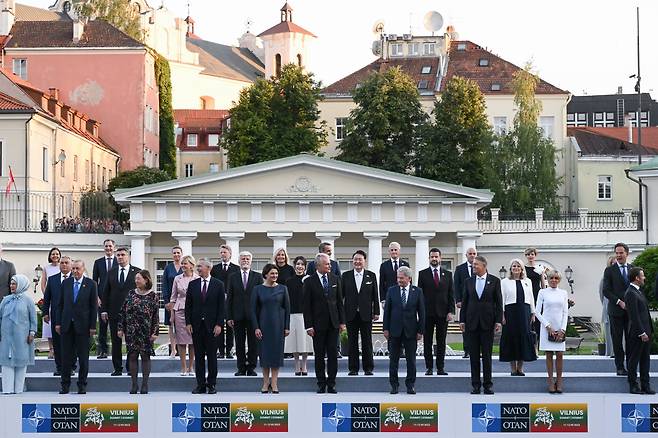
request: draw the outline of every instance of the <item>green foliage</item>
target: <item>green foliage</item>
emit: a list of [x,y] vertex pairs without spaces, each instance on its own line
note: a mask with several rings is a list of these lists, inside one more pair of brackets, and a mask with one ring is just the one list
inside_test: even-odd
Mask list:
[[420,149],[423,141],[427,115],[421,107],[418,90],[413,80],[399,68],[393,68],[381,73],[377,72],[370,75],[356,90],[353,97],[356,106],[350,113],[346,126],[347,134],[338,147],[340,152],[336,159],[349,162],[403,173],[411,169],[413,153]]
[[80,17],[92,20],[97,18],[106,21],[131,37],[141,42],[144,38],[144,34],[141,28],[139,11],[133,6],[129,0],[74,0],[73,7]]
[[107,192],[90,190],[83,193],[80,200],[80,216],[85,218],[96,219],[105,219],[114,217],[114,212],[115,208],[110,196]]
[[573,325],[571,324],[567,324],[567,327],[565,332],[565,336],[568,337],[580,337],[580,335]]
[[560,209],[557,195],[561,180],[556,174],[555,168],[557,152],[552,140],[544,137],[542,129],[536,123],[541,110],[541,104],[535,98],[535,91],[539,78],[531,71],[532,67],[529,63],[525,69],[517,72],[514,81],[516,112],[513,130],[503,135],[496,136],[487,153],[485,162],[489,162],[487,184],[495,194],[491,207],[500,207],[503,213],[532,213],[535,208],[545,208],[545,214],[551,215]]
[[658,319],[654,319],[653,322],[653,329],[651,343],[651,349],[650,354],[658,354]]
[[492,140],[490,126],[487,119],[485,98],[477,84],[470,80],[454,76],[447,84],[440,100],[436,102],[433,110],[434,122],[429,125],[427,131],[427,141],[420,144],[419,152],[415,154],[416,176],[477,188],[486,187],[485,154]]
[[166,181],[172,179],[168,173],[162,170],[145,166],[140,166],[132,170],[120,172],[116,177],[111,180],[108,185],[108,192],[112,192],[120,188],[130,188],[142,186],[142,185],[156,183]]
[[159,168],[168,173],[171,178],[176,178],[177,176],[174,118],[172,103],[172,88],[171,75],[169,63],[166,58],[154,51],[151,51],[155,60],[155,76],[159,94]]
[[652,247],[646,249],[633,260],[633,265],[640,267],[644,270],[646,279],[642,290],[647,298],[651,309],[658,309],[658,298],[654,292],[656,291],[656,276],[658,273],[658,247]]
[[241,91],[238,102],[230,111],[231,125],[223,140],[223,147],[227,150],[229,166],[233,167],[296,155],[303,152],[316,154],[327,142],[326,121],[321,121],[318,105],[320,98],[320,83],[315,81],[313,75],[305,72],[299,67],[293,64],[284,65],[279,76],[268,80],[260,79],[249,87]]

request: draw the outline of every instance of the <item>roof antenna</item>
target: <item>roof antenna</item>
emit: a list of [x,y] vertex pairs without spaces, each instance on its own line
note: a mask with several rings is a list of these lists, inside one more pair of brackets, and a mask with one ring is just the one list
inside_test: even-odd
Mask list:
[[191,16],[190,13],[190,1],[188,0],[187,5],[187,15],[188,17]]

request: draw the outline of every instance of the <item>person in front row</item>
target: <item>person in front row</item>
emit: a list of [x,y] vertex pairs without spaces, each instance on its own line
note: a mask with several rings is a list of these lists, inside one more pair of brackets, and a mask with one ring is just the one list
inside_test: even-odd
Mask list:
[[389,342],[389,379],[391,386],[390,394],[397,394],[399,385],[398,376],[398,370],[401,347],[404,346],[407,369],[405,382],[408,394],[415,394],[416,366],[416,357],[417,341],[422,338],[425,324],[425,309],[423,293],[421,289],[412,285],[412,272],[409,267],[403,266],[398,268],[397,279],[398,285],[390,287],[387,292],[384,310],[383,329],[384,335]]
[[[650,387],[650,359],[651,341],[653,333],[653,327],[647,299],[639,289],[645,282],[645,273],[640,267],[632,267],[629,273],[630,284],[625,294],[624,299],[629,320],[628,341],[628,380],[631,394],[646,394],[653,395],[657,392]],[[637,370],[639,364],[640,374],[640,386],[637,381]]]
[[476,275],[466,280],[460,315],[460,328],[468,338],[472,389],[471,394],[480,394],[482,383],[480,372],[480,355],[482,358],[482,363],[484,390],[484,394],[494,394],[492,376],[492,356],[494,333],[501,331],[502,325],[503,309],[501,287],[499,277],[487,273],[487,260],[482,256],[475,256],[473,263],[473,270]]
[[315,371],[318,388],[317,393],[336,393],[336,381],[338,352],[337,348],[339,331],[345,331],[345,316],[343,304],[343,297],[340,278],[331,272],[331,261],[328,255],[323,253],[318,253],[315,258],[315,273],[307,278],[304,282],[303,290],[304,302],[304,323],[307,334],[313,338],[313,344],[315,360]]
[[[225,294],[224,283],[210,275],[212,264],[207,259],[203,258],[198,261],[197,269],[199,277],[190,282],[187,289],[185,305],[185,315],[186,327],[192,337],[195,354],[195,372],[197,384],[192,394],[216,394],[217,360],[217,339],[221,332],[224,322],[224,312]],[[206,357],[208,364],[208,374],[206,377]]]

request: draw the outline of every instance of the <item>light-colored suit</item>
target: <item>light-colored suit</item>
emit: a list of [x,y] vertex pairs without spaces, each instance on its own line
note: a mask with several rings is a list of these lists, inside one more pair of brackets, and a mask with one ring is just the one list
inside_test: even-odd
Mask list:
[[9,294],[9,284],[11,279],[16,273],[15,267],[13,263],[3,259],[0,259],[0,300]]

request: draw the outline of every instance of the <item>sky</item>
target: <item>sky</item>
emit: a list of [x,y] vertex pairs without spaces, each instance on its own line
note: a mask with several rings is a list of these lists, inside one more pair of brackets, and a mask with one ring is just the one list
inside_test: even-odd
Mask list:
[[[628,77],[637,72],[636,29],[636,7],[640,6],[641,58],[642,90],[658,95],[658,59],[656,55],[658,4],[657,0],[461,0],[442,1],[418,0],[289,0],[293,10],[293,21],[318,36],[309,67],[326,86],[375,60],[371,52],[373,23],[383,19],[386,33],[407,34],[410,28],[415,35],[428,34],[423,25],[423,15],[433,9],[443,15],[444,26],[452,24],[460,35],[460,39],[469,40],[520,66],[531,60],[541,78],[576,95],[589,94],[614,94],[621,85],[625,92],[633,92],[635,80]],[[196,22],[196,34],[205,39],[225,44],[237,45],[237,39],[246,29],[249,21],[252,32],[257,34],[280,22],[279,10],[286,0],[189,0],[191,14]],[[151,6],[159,7],[161,2],[184,18],[187,14],[187,0],[147,0]],[[54,1],[48,0],[21,0],[17,2],[46,8]]]

